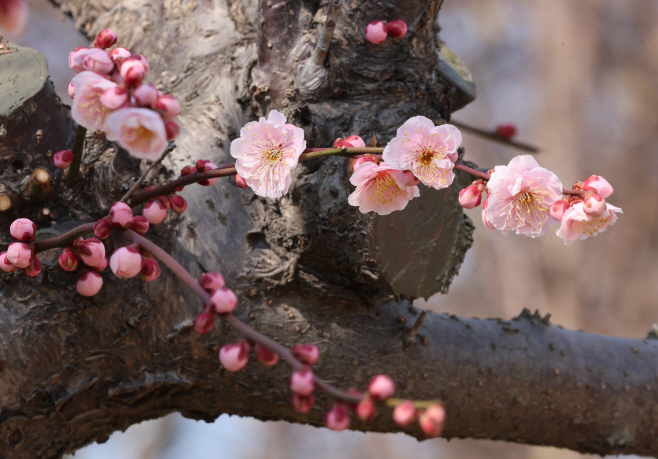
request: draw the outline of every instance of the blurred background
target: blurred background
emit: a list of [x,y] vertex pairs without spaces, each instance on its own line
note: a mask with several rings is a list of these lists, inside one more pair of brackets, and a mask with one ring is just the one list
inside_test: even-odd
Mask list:
[[[658,140],[658,3],[653,0],[622,2],[611,0],[499,0],[490,3],[477,0],[446,0],[440,15],[441,37],[472,71],[478,90],[477,100],[454,115],[454,119],[489,129],[509,121],[519,126],[518,139],[539,145],[538,163],[558,174],[566,188],[594,173],[606,177],[616,189],[609,201],[625,211],[616,224],[602,235],[567,246],[551,231],[539,240],[487,231],[483,226],[479,209],[467,212],[476,224],[475,242],[449,294],[416,303],[422,307],[463,316],[512,318],[525,307],[552,315],[552,322],[575,330],[630,337],[644,337],[658,319],[658,281],[657,230]],[[423,442],[401,435],[338,433],[312,427],[223,416],[212,424],[187,420],[176,414],[159,420],[141,423],[113,436],[103,445],[93,444],[75,453],[74,459],[122,458],[127,459],[266,458],[399,458],[456,458],[573,459],[585,456],[569,451],[487,441],[435,439]],[[74,47],[89,45],[68,20],[44,0],[33,0],[31,21],[27,34],[16,42],[41,50],[48,58],[51,74],[64,101],[69,101],[66,88],[73,74],[67,65],[68,54]],[[465,133],[466,157],[484,167],[505,164],[519,152]]]

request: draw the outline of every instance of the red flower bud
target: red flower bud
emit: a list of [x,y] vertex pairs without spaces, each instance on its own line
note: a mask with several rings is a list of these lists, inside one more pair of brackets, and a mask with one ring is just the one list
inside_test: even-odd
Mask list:
[[444,408],[440,405],[436,404],[431,404],[425,411],[420,414],[419,421],[420,427],[427,436],[432,437],[437,437],[441,435],[445,421],[446,416]]
[[257,359],[263,366],[269,367],[275,365],[279,360],[279,355],[275,353],[269,349],[259,344],[255,344],[253,347]]
[[395,389],[395,384],[389,376],[385,375],[377,375],[371,379],[369,384],[368,391],[374,400],[379,401],[384,401],[394,395]]
[[23,272],[27,275],[31,277],[35,277],[39,275],[41,271],[41,263],[39,259],[36,255],[34,255],[31,260],[29,266],[23,269]]
[[26,218],[20,218],[13,221],[10,227],[10,233],[13,238],[21,242],[30,242],[34,240],[37,228],[35,224],[30,220]]
[[180,126],[176,121],[170,120],[165,122],[165,128],[166,138],[169,142],[173,141],[177,139],[180,133]]
[[95,46],[104,49],[108,48],[112,46],[116,43],[118,38],[116,34],[113,30],[109,29],[103,29],[96,37]]
[[101,272],[105,270],[109,265],[109,261],[107,257],[103,257],[102,261],[98,264],[90,268],[93,270],[97,272]]
[[59,256],[58,262],[60,267],[66,271],[74,271],[77,267],[79,263],[78,257],[71,251],[65,251]]
[[310,395],[313,393],[315,386],[315,378],[313,373],[310,367],[305,366],[300,369],[296,370],[291,376],[290,385],[291,389],[294,393],[306,396]]
[[53,157],[53,161],[55,166],[59,169],[65,169],[70,166],[73,160],[74,156],[73,152],[70,150],[63,150],[55,153]]
[[403,38],[406,34],[408,29],[407,25],[404,21],[400,20],[392,20],[387,25],[387,31],[389,36],[399,39]]
[[236,173],[235,178],[236,185],[240,188],[249,188],[249,186],[246,181],[243,177]]
[[146,217],[142,215],[138,215],[133,217],[130,227],[130,229],[141,235],[145,235],[149,228],[149,223]]
[[152,281],[158,278],[161,273],[161,269],[159,265],[156,260],[150,257],[143,257],[143,261],[142,266],[140,273],[140,278],[144,281]]
[[393,412],[393,418],[394,422],[400,426],[404,427],[409,425],[415,421],[416,417],[416,409],[412,401],[404,401],[397,406],[396,406]]
[[98,238],[90,238],[79,243],[78,244],[78,254],[84,263],[89,266],[95,266],[101,262],[105,256],[105,248],[103,243]]
[[216,290],[211,294],[210,299],[210,304],[214,311],[219,314],[223,314],[232,312],[235,308],[237,304],[237,298],[234,292],[227,288],[221,288]]
[[219,350],[219,359],[222,365],[227,371],[236,372],[243,369],[248,364],[249,345],[246,340],[243,339],[237,343],[233,343],[225,345]]
[[1,269],[6,272],[15,272],[18,268],[11,263],[9,261],[7,257],[7,251],[0,253],[0,269]]
[[167,205],[160,200],[153,200],[146,203],[142,212],[143,216],[148,220],[149,224],[153,225],[161,223],[166,218],[167,214]]
[[302,344],[297,344],[292,347],[292,351],[295,357],[301,362],[307,365],[312,365],[318,360],[320,353],[318,348],[313,344],[306,343]]
[[495,135],[503,139],[508,140],[512,139],[517,133],[517,127],[513,124],[502,124],[497,126],[495,130]]
[[356,409],[356,413],[357,417],[363,421],[368,422],[373,421],[377,414],[375,404],[371,397],[364,397],[358,404]]
[[304,396],[294,393],[292,399],[292,405],[294,410],[299,413],[306,413],[311,410],[314,404],[315,400],[313,395]]
[[115,202],[112,206],[109,213],[110,220],[113,226],[114,227],[123,229],[128,228],[131,224],[133,216],[132,210],[129,205],[123,202]]
[[132,246],[122,247],[114,251],[110,259],[110,266],[115,275],[120,278],[130,278],[135,276],[140,273],[142,265],[142,257],[139,250],[136,247]]
[[199,278],[199,283],[203,289],[212,294],[215,290],[223,288],[225,284],[225,281],[222,275],[217,272],[209,272],[202,274]]
[[103,283],[102,277],[99,273],[90,270],[86,270],[81,276],[77,282],[76,286],[77,292],[84,296],[92,296],[98,293],[102,287]]
[[194,319],[194,327],[197,332],[201,334],[205,334],[210,332],[214,326],[214,315],[207,311],[205,311],[200,314]]
[[111,232],[113,227],[109,217],[105,217],[98,220],[94,225],[94,233],[96,237],[100,239],[104,239],[108,238],[111,234]]
[[344,403],[338,402],[334,402],[330,410],[325,417],[325,423],[328,428],[335,431],[342,431],[350,427],[350,422],[349,415],[347,407]]
[[187,207],[187,203],[185,199],[181,196],[175,195],[170,200],[170,209],[175,213],[179,214],[183,213],[186,209]]

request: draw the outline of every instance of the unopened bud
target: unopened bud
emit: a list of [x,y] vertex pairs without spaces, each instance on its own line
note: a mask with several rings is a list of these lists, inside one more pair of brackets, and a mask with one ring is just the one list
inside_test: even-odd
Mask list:
[[214,326],[214,315],[208,311],[204,311],[195,318],[193,322],[194,324],[194,328],[197,332],[201,334],[205,334],[210,332]]
[[164,115],[169,118],[173,118],[179,115],[181,110],[180,103],[177,98],[170,94],[164,94],[158,98],[154,106],[154,109],[160,112]]
[[205,170],[206,165],[206,161],[201,159],[198,159],[195,165],[196,172],[204,172]]
[[[181,171],[181,177],[183,177],[191,174],[196,172],[196,170],[194,167],[190,166],[185,166]],[[204,162],[204,166],[205,168],[205,164]]]
[[61,150],[63,151],[56,152],[53,156],[53,161],[55,166],[59,169],[63,170],[70,166],[73,160],[74,156],[73,152],[70,150]]
[[34,240],[37,228],[35,224],[30,220],[26,218],[20,218],[13,221],[10,227],[10,235],[15,239],[21,242],[30,242]]
[[41,271],[41,263],[39,259],[35,254],[31,259],[29,266],[23,269],[23,272],[27,275],[31,277],[35,277],[39,275]]
[[356,416],[363,421],[368,422],[373,421],[377,413],[374,401],[371,397],[365,397],[359,402],[356,408]]
[[394,395],[395,389],[395,384],[389,376],[385,375],[377,375],[371,379],[368,387],[368,391],[374,400],[379,401],[384,401]]
[[97,272],[101,272],[105,270],[109,265],[109,261],[107,257],[103,257],[103,258],[100,263],[90,268]]
[[167,207],[162,201],[158,200],[153,200],[146,203],[142,212],[142,214],[148,221],[152,225],[158,224],[162,222],[166,218],[167,214]]
[[562,219],[565,213],[570,207],[570,203],[563,199],[561,199],[554,202],[551,206],[549,211],[552,218],[558,221],[562,221]]
[[103,106],[110,110],[115,110],[121,107],[128,102],[129,98],[129,94],[125,88],[119,87],[114,87],[104,90],[99,99]]
[[593,190],[602,198],[607,198],[614,192],[613,188],[606,179],[600,176],[592,175],[583,183],[583,189],[587,191]]
[[116,34],[113,30],[109,29],[104,29],[96,36],[95,46],[104,49],[108,48],[112,46],[116,43],[118,38]]
[[147,71],[146,67],[138,56],[130,56],[121,63],[119,74],[129,86],[135,86],[142,83],[146,75]]
[[[219,179],[219,177],[215,177],[217,178],[212,178],[208,179],[198,182],[200,185],[205,186],[209,186],[215,184]],[[215,164],[211,162],[206,160],[205,163],[205,171],[213,170],[219,168]]]
[[73,252],[69,251],[65,251],[59,256],[58,260],[59,266],[66,271],[74,271],[77,267],[79,263],[79,259]]
[[78,244],[78,253],[84,264],[91,266],[95,266],[101,262],[105,256],[105,248],[103,243],[98,238],[90,238],[79,243]]
[[133,217],[130,227],[130,229],[143,236],[146,234],[149,228],[149,223],[147,218],[142,215],[138,215]]
[[350,427],[350,422],[348,408],[344,403],[340,402],[334,402],[330,410],[325,417],[325,423],[328,428],[335,431],[341,431],[345,430]]
[[243,177],[236,173],[235,177],[235,181],[236,185],[240,188],[249,188],[249,186],[246,181]]
[[387,32],[390,37],[399,39],[403,38],[406,34],[408,29],[407,25],[404,21],[400,20],[392,20],[387,25]]
[[379,44],[384,42],[387,36],[387,26],[384,22],[380,21],[372,21],[366,28],[366,39],[371,43],[375,44]]
[[292,397],[292,405],[294,410],[299,413],[306,413],[311,410],[314,404],[315,400],[313,395],[304,396],[294,393]]
[[111,222],[108,217],[104,217],[95,222],[94,227],[94,233],[97,238],[101,239],[105,239],[109,237],[111,233],[113,227]]
[[158,278],[161,273],[161,269],[159,265],[155,259],[151,258],[144,257],[140,274],[140,278],[144,281],[152,281]]
[[279,355],[275,353],[269,349],[259,344],[255,344],[253,347],[257,360],[264,366],[269,367],[275,365],[279,360]]
[[242,370],[248,364],[249,344],[244,339],[236,343],[231,343],[223,346],[219,352],[219,359],[222,365],[227,371],[234,372]]
[[223,314],[232,312],[235,308],[237,304],[237,298],[234,292],[226,287],[215,290],[210,297],[210,304],[214,311],[219,314]]
[[212,294],[215,290],[223,288],[225,284],[224,277],[220,273],[216,272],[209,272],[202,274],[199,278],[199,283],[203,289]]
[[362,138],[356,135],[352,135],[345,138],[346,139],[338,138],[334,143],[334,148],[340,148],[344,147],[347,148],[365,148],[365,143]]
[[420,181],[411,170],[404,170],[406,171],[401,171],[400,176],[399,174],[401,184],[405,186],[414,186],[419,185]]
[[306,365],[312,365],[318,361],[320,354],[319,349],[314,344],[306,343],[301,344],[297,344],[292,347],[292,351],[295,357],[301,362]]
[[118,64],[120,64],[126,59],[132,55],[128,49],[119,47],[120,48],[115,48],[108,52],[112,60]]
[[21,242],[16,242],[10,244],[7,251],[7,259],[9,263],[18,268],[25,268],[29,266],[32,258],[32,248],[28,244]]
[[400,426],[404,427],[409,425],[413,423],[416,419],[416,408],[412,401],[404,401],[396,406],[393,412],[393,418],[394,422]]
[[440,405],[436,404],[432,404],[424,411],[419,415],[419,423],[421,428],[426,435],[430,437],[437,437],[441,435],[444,425],[446,416],[444,408]]
[[482,196],[482,192],[485,187],[480,183],[477,182],[463,189],[459,193],[459,202],[461,206],[467,209],[472,209],[480,205]]
[[0,253],[0,269],[1,269],[5,272],[15,272],[18,268],[11,263],[9,261],[7,257],[7,251]]
[[110,268],[117,277],[122,278],[130,278],[135,276],[140,273],[142,264],[142,257],[139,250],[134,246],[122,247],[114,251],[110,259]]
[[583,205],[584,212],[592,217],[599,217],[606,211],[607,207],[606,200],[597,194],[591,194],[585,198]]
[[503,139],[508,140],[512,139],[517,133],[517,127],[513,124],[502,124],[496,127],[495,131],[495,135]]
[[307,396],[312,394],[315,388],[315,378],[311,368],[306,366],[293,372],[291,376],[290,385],[291,389],[294,393],[302,395]]
[[170,200],[170,208],[172,212],[179,214],[183,213],[186,209],[187,207],[187,203],[185,199],[181,196],[175,195],[177,196],[173,196]]
[[368,155],[364,155],[362,156],[357,156],[354,161],[353,166],[352,166],[354,171],[355,170],[361,165],[367,162],[375,162],[374,158]]
[[123,229],[128,228],[131,224],[133,217],[132,209],[129,205],[123,202],[115,202],[112,206],[109,213],[110,220],[113,226],[114,227]]
[[136,103],[141,106],[153,108],[153,107],[161,94],[159,90],[152,85],[148,84],[141,84],[131,92],[134,98]]
[[98,272],[87,270],[81,276],[78,280],[76,284],[76,289],[81,295],[86,296],[93,296],[99,292],[103,285],[103,280],[101,276]]
[[176,121],[170,120],[165,122],[165,129],[166,137],[167,141],[171,142],[177,139],[180,133],[180,126]]

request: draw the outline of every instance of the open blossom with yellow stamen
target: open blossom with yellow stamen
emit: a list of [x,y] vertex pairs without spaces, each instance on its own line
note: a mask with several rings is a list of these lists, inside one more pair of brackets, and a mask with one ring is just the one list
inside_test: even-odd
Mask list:
[[359,165],[350,179],[351,183],[358,188],[348,197],[348,204],[355,206],[359,206],[359,210],[363,213],[373,211],[381,215],[387,215],[394,211],[404,209],[410,200],[420,195],[418,186],[404,186],[403,172],[393,168],[387,163],[383,162],[378,165],[368,161]]
[[595,217],[585,211],[583,201],[574,204],[565,212],[562,221],[561,225],[556,234],[563,239],[566,244],[571,244],[573,241],[586,239],[591,236],[595,236],[601,232],[605,231],[607,227],[613,225],[617,219],[616,213],[622,213],[621,209],[606,203],[606,208],[601,215]]
[[534,158],[528,155],[522,155],[512,159],[508,166],[496,166],[487,185],[488,191],[488,201],[486,209],[486,216],[488,221],[493,227],[506,233],[510,230],[515,230],[517,234],[533,237],[538,237],[544,235],[548,226],[557,222],[550,214],[549,210],[552,204],[562,197],[562,184],[556,175],[544,168],[540,167]]
[[433,122],[424,116],[416,116],[405,122],[397,131],[396,137],[391,140],[385,148],[383,154],[384,161],[394,168],[400,170],[411,170],[418,179],[426,185],[438,189],[446,188],[451,185],[454,178],[453,167],[458,155],[457,151],[462,139],[460,131],[454,126],[447,124],[435,126]]
[[231,154],[236,160],[236,171],[254,191],[257,195],[273,198],[279,198],[287,193],[292,179],[291,170],[297,166],[298,158],[306,147],[306,142],[303,138],[304,134],[303,129],[286,124],[285,115],[273,109],[269,114],[267,120],[261,117],[258,122],[250,122],[241,129],[240,136],[231,143]]
[[75,76],[72,80],[72,84],[75,92],[71,114],[74,120],[79,124],[90,130],[107,130],[107,117],[114,111],[106,107],[101,102],[101,97],[106,90],[112,88],[116,88],[117,84],[103,76],[91,71],[82,71]]

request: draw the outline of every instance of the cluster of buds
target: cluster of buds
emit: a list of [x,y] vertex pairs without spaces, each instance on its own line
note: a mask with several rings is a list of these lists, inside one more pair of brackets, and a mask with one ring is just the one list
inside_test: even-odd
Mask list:
[[370,23],[366,28],[366,33],[365,31],[366,38],[370,43],[377,44],[383,43],[388,36],[399,39],[403,38],[407,32],[407,24],[401,20],[394,20],[387,23],[386,21],[377,20]]
[[[194,321],[194,327],[196,331],[202,334],[208,333],[212,330],[214,323],[215,315],[220,314],[226,314],[232,312],[235,308],[237,304],[237,297],[233,291],[225,286],[225,281],[223,276],[217,272],[209,272],[201,275],[199,279],[199,284],[210,296],[210,301],[209,305],[204,305],[204,311],[196,317]],[[232,364],[231,368],[235,368],[235,362]],[[229,370],[233,372],[238,370]]]
[[11,237],[19,241],[10,243],[7,251],[0,253],[0,269],[6,272],[16,272],[20,267],[26,275],[32,277],[37,277],[41,271],[41,263],[35,252],[35,247],[34,243],[37,226],[30,220],[25,218],[20,218],[11,223],[10,230]]
[[[153,200],[146,202],[142,211],[142,216],[149,224],[154,225],[161,223],[166,217],[169,210],[177,214],[183,213],[187,208],[187,202],[183,197],[173,193],[161,196]],[[153,188],[152,187],[148,187],[147,191]],[[140,232],[134,229],[136,232]]]
[[140,55],[132,55],[128,49],[119,47],[107,50],[116,43],[117,37],[114,31],[106,29],[98,34],[93,48],[78,47],[69,55],[69,65],[77,74],[69,84],[69,94],[73,99],[72,116],[76,122],[87,129],[105,131],[110,140],[114,140],[135,157],[156,160],[165,149],[168,141],[173,141],[178,137],[180,129],[174,118],[181,112],[180,102],[171,95],[162,93],[152,85],[143,83],[149,69],[149,64],[146,58]]
[[106,254],[105,247],[101,240],[97,238],[89,238],[85,240],[79,238],[70,245],[65,247],[58,260],[59,266],[66,271],[75,271],[80,265],[80,260],[84,268],[83,272],[76,284],[76,289],[82,296],[92,296],[98,293],[103,285],[103,279],[99,273],[105,270],[109,264]]
[[412,401],[406,400],[398,404],[393,411],[393,416],[394,422],[400,426],[405,427],[410,425],[417,421],[425,434],[430,437],[437,437],[441,435],[445,423],[446,415],[444,407],[440,404],[436,403],[432,403],[424,409],[418,409]]
[[[219,167],[213,163],[209,160],[200,159],[196,162],[194,166],[185,166],[181,171],[180,176],[182,177],[198,172],[200,173],[216,169]],[[220,179],[217,177],[203,180],[198,182],[197,183],[203,186],[209,186],[214,184]],[[182,191],[182,187],[177,190]]]

